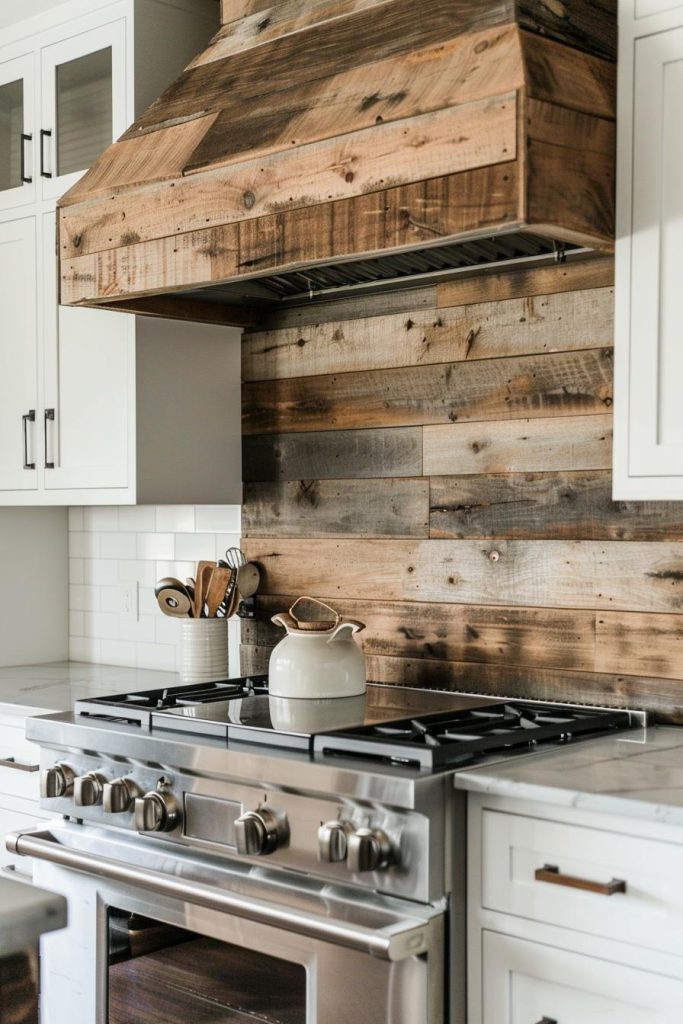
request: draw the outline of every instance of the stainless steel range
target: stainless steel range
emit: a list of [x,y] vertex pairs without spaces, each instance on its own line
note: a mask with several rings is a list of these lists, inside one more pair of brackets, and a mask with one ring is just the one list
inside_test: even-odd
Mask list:
[[34,858],[38,883],[69,896],[70,928],[44,941],[44,1024],[110,1024],[184,1021],[239,1024],[455,1024],[464,1020],[464,800],[452,787],[452,771],[484,757],[510,755],[643,724],[643,716],[634,712],[489,699],[476,696],[371,685],[365,697],[323,701],[289,701],[269,696],[264,677],[121,695],[77,703],[73,715],[53,715],[30,720],[27,733],[42,746],[42,806],[62,816],[45,830],[19,833],[7,839],[14,852]]

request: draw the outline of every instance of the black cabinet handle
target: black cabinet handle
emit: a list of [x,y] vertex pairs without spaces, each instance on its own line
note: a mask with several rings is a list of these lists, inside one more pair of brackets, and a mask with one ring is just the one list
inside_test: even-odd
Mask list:
[[35,422],[35,410],[31,409],[28,413],[22,415],[23,437],[23,469],[28,470],[33,470],[36,468],[34,462],[28,462],[28,423],[31,422],[31,423]]
[[20,138],[20,178],[22,183],[27,184],[32,183],[33,179],[32,176],[26,176],[25,155],[25,143],[32,141],[33,135],[29,133],[21,133]]
[[557,1020],[549,1018],[545,1016],[542,1019],[536,1023],[539,1024],[558,1024]]
[[44,469],[54,469],[55,465],[54,461],[48,461],[48,421],[55,421],[55,408],[46,408],[44,412]]
[[51,130],[40,129],[40,176],[47,178],[52,178],[52,172],[45,171],[44,150],[44,141],[45,137],[51,138],[52,134]]

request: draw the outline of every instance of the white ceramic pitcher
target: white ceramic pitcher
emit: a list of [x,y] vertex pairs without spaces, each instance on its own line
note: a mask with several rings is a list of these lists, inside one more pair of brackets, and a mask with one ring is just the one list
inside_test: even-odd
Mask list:
[[[352,637],[364,628],[364,624],[352,619],[342,618],[336,611],[317,599],[302,597],[295,602],[288,612],[274,615],[271,621],[286,628],[287,634],[272,652],[269,663],[269,693],[275,697],[320,699],[358,696],[366,692],[366,674],[364,657],[361,649]],[[333,618],[304,618],[300,608],[304,601],[315,610],[324,609]]]

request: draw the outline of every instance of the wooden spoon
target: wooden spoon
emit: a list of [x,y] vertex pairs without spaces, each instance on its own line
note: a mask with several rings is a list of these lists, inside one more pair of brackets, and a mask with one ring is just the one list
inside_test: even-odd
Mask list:
[[194,610],[194,617],[198,618],[203,616],[206,590],[212,570],[216,568],[216,562],[205,561],[198,561],[196,575]]
[[227,591],[232,579],[233,571],[228,568],[214,568],[211,573],[210,579],[205,598],[208,617],[216,617],[218,610],[224,599]]

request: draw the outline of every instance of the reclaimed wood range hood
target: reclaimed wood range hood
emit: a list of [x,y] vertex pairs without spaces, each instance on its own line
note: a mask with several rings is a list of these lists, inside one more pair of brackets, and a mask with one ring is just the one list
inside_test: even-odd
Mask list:
[[259,311],[364,290],[411,286],[438,276],[477,272],[516,260],[542,261],[593,250],[612,251],[614,228],[616,0],[292,0],[222,0],[222,27],[208,47],[59,202],[60,302],[235,324],[250,323]]

